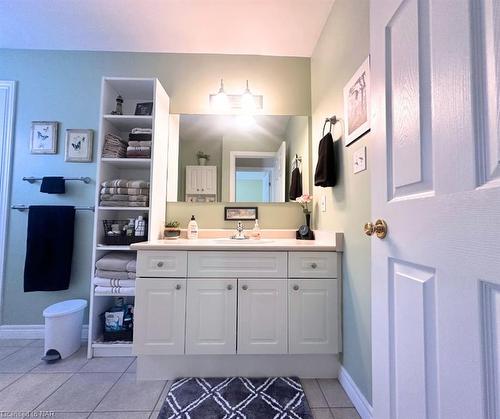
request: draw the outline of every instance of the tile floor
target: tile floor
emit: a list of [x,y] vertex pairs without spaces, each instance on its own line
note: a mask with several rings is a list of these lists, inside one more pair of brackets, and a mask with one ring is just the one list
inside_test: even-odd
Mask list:
[[[171,382],[161,381],[135,382],[135,358],[98,358],[86,360],[86,346],[81,348],[76,354],[69,358],[50,365],[46,364],[40,360],[43,352],[43,341],[22,339],[0,339],[0,417],[6,417],[7,412],[56,412],[47,416],[59,419],[156,419]],[[359,417],[351,402],[337,380],[308,379],[302,381],[305,392],[314,415],[315,419],[354,419]]]

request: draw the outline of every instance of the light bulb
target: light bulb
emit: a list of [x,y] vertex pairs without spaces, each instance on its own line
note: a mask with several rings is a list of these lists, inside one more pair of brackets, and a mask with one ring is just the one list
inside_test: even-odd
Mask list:
[[246,82],[246,87],[245,91],[242,96],[242,109],[246,112],[252,112],[255,110],[256,106],[254,97],[251,92],[249,88],[248,79]]
[[229,101],[227,95],[224,90],[223,79],[221,79],[221,83],[220,88],[218,92],[214,97],[214,101],[213,103],[214,107],[217,111],[222,112],[226,111],[229,107]]

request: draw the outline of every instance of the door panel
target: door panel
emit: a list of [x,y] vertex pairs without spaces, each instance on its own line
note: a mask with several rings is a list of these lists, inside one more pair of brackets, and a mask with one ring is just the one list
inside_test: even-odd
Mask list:
[[440,418],[500,418],[500,391],[497,362],[499,356],[498,347],[496,297],[500,281],[500,186],[497,169],[499,165],[499,34],[500,4],[495,0],[452,1],[448,0],[372,0],[370,21],[371,101],[372,222],[380,218],[388,223],[388,236],[382,240],[372,235],[372,310],[373,406],[375,419]]
[[136,355],[153,355],[184,354],[184,348],[186,279],[149,278],[138,278],[136,288],[133,350]]
[[288,283],[289,295],[289,353],[294,354],[329,353],[338,353],[338,279],[306,279],[294,280],[290,279]]
[[280,354],[287,353],[287,279],[239,279],[238,284],[238,344],[237,353],[242,354]]
[[186,354],[236,354],[236,306],[237,284],[236,279],[219,279],[205,278],[203,279],[189,279],[187,295],[186,334]]

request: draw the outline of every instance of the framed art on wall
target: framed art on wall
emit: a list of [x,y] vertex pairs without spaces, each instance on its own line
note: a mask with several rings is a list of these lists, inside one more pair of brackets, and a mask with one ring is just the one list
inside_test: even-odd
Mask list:
[[254,220],[258,219],[258,207],[224,207],[224,221],[243,221]]
[[57,146],[58,136],[57,134],[58,122],[54,121],[33,121],[31,126],[30,149],[31,154],[57,154]]
[[345,138],[345,146],[349,145],[370,130],[370,62],[368,57],[348,82],[344,88],[343,96],[344,100]]
[[93,133],[93,131],[89,129],[66,129],[65,160],[67,162],[92,162]]

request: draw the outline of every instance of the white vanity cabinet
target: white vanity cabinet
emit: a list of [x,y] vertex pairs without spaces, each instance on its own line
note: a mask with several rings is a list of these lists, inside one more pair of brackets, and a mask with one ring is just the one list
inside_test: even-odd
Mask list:
[[287,353],[287,279],[271,279],[259,278],[257,279],[240,279],[238,289],[238,354],[280,354]]
[[237,283],[237,279],[200,278],[193,278],[188,280],[186,314],[186,339],[185,354],[236,354]]

